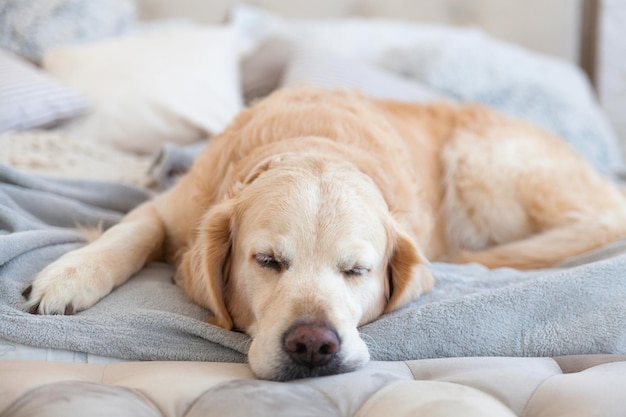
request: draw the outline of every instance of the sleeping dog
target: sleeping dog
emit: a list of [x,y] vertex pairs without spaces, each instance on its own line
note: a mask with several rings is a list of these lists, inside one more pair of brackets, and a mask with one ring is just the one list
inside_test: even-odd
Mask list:
[[132,211],[119,223],[82,248],[68,253],[44,269],[24,292],[29,312],[43,314],[70,314],[90,307],[152,260],[164,260],[177,266],[176,281],[192,300],[214,313],[209,322],[222,328],[243,330],[252,337],[248,362],[260,379],[285,380],[358,370],[370,359],[357,327],[404,306],[434,286],[428,261],[478,262],[489,267],[542,268],[626,236],[626,198],[558,137],[480,106],[440,104],[425,105],[376,100],[351,92],[330,92],[306,87],[281,90],[243,111],[225,131],[213,139],[188,173],[172,188]]

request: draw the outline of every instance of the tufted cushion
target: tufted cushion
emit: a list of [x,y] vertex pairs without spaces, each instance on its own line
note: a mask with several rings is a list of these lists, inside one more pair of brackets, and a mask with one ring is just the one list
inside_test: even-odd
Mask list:
[[85,415],[85,410],[98,410],[103,415],[154,417],[239,416],[305,417],[322,416],[394,417],[399,416],[474,416],[507,417],[516,416],[537,417],[542,416],[619,415],[626,407],[623,389],[626,383],[626,356],[610,356],[606,355],[557,358],[454,358],[396,362],[372,362],[363,370],[347,374],[281,383],[254,379],[247,365],[239,364],[196,362],[132,362],[103,365],[24,361],[0,361],[0,413],[4,417],[36,417],[54,415],[69,417]]

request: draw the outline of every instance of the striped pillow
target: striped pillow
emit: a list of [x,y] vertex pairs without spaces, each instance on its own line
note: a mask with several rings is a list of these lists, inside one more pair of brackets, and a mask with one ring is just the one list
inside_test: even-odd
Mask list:
[[0,132],[16,131],[39,127],[49,126],[62,120],[77,116],[87,111],[87,102],[81,95],[55,81],[33,65],[7,51],[0,48]]

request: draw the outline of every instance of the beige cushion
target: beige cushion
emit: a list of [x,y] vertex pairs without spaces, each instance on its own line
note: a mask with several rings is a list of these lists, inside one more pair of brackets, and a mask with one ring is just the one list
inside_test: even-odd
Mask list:
[[75,136],[114,146],[122,150],[144,153],[154,152],[165,142],[187,144],[222,130],[241,108],[242,102],[239,84],[239,59],[236,34],[228,28],[207,27],[173,29],[114,39],[85,45],[54,48],[45,57],[43,67],[54,77],[84,94],[92,103],[94,110],[85,117],[71,121],[66,127]]

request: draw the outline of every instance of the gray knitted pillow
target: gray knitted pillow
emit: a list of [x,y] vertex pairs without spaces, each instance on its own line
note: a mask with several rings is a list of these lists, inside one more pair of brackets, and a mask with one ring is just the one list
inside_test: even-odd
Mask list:
[[621,173],[625,167],[621,154],[618,138],[600,106],[588,81],[580,69],[570,63],[529,51],[490,37],[482,32],[477,31],[472,34],[457,32],[426,42],[417,42],[410,46],[390,50],[383,63],[386,68],[423,83],[454,99],[482,103],[500,110],[513,116],[528,120],[558,134],[582,154],[601,172],[611,177]]
[[35,62],[39,62],[47,50],[54,46],[94,40],[109,36],[121,34],[127,31],[134,20],[135,14],[134,2],[128,0],[1,0],[0,5],[0,45]]

